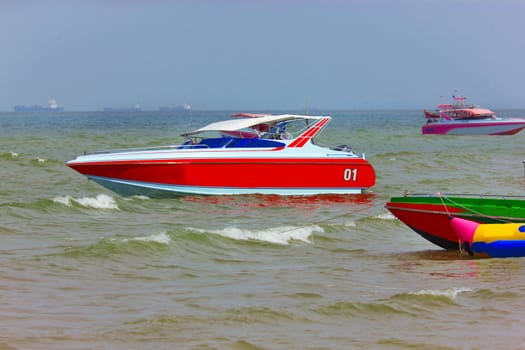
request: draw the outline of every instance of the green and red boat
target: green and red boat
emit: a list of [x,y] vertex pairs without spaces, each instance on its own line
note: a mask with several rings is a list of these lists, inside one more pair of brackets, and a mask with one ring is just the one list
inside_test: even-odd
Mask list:
[[424,238],[433,243],[447,250],[459,249],[458,237],[450,222],[450,217],[458,217],[481,223],[523,222],[525,218],[525,197],[515,196],[469,195],[437,193],[433,194],[409,194],[399,197],[393,197],[384,205],[394,216]]

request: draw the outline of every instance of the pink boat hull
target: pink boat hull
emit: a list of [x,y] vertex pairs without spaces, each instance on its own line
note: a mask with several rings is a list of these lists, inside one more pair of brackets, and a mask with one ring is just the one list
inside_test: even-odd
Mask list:
[[474,120],[443,120],[436,122],[429,122],[422,127],[422,134],[456,135],[513,135],[525,128],[525,119],[510,118],[506,119],[500,119]]

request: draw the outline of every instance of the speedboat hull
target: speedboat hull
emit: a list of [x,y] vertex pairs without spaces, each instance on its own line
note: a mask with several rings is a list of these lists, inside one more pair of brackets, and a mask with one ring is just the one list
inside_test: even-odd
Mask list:
[[458,218],[451,218],[451,225],[455,231],[461,244],[461,248],[468,252],[472,256],[485,256],[498,258],[515,257],[525,257],[525,223],[482,224],[469,220]]
[[143,160],[92,162],[69,162],[69,166],[103,186],[123,196],[144,195],[151,197],[168,197],[187,194],[218,195],[255,194],[307,195],[318,194],[349,194],[362,193],[364,189],[374,186],[374,169],[369,163],[361,159],[309,159],[291,158],[287,159],[271,158],[248,159],[238,158],[205,158],[193,159],[169,158],[160,160]]
[[[183,135],[188,139],[184,144],[146,149],[133,149],[92,153],[79,156],[68,162],[68,166],[103,186],[123,196],[140,195],[151,197],[170,197],[189,194],[208,195],[265,194],[292,195],[341,194],[359,194],[375,185],[375,172],[364,156],[356,154],[349,146],[328,147],[318,145],[311,140],[329,121],[330,117],[299,116],[293,115],[258,115],[243,119],[217,122]],[[211,138],[206,136],[210,132],[219,133],[220,137]]]
[[422,127],[422,134],[456,135],[513,135],[525,128],[525,119],[511,118],[506,119],[500,118],[495,119],[473,120],[445,120],[445,119],[433,122],[429,122]]
[[525,198],[521,197],[471,196],[467,196],[435,194],[436,195],[409,195],[401,197],[392,197],[385,207],[396,217],[414,231],[427,240],[447,250],[454,250],[459,248],[459,243],[457,235],[450,222],[451,216],[462,218],[481,223],[518,222],[525,220]]

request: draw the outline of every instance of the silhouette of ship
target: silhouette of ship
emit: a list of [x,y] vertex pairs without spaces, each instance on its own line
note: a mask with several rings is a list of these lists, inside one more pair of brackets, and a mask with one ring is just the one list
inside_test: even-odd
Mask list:
[[29,106],[19,105],[14,106],[14,111],[17,112],[63,112],[64,108],[58,105],[56,101],[57,100],[52,99],[48,101],[48,106],[36,105]]

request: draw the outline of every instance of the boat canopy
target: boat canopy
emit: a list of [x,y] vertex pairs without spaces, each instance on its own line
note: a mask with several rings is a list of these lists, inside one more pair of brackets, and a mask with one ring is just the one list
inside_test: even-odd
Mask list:
[[471,111],[471,112],[473,116],[480,115],[493,115],[494,113],[492,110],[480,108],[473,108]]
[[266,116],[270,116],[272,114],[262,113],[264,114],[250,113],[236,113],[231,115],[233,116],[231,117],[248,117],[253,118]]
[[319,121],[322,118],[329,118],[331,117],[315,116],[294,115],[288,114],[283,115],[270,115],[258,117],[242,118],[215,122],[203,127],[187,133],[181,134],[181,136],[188,136],[207,131],[235,131],[253,127],[260,124],[271,124],[285,120],[299,119]]
[[462,109],[457,109],[443,110],[442,113],[444,113],[448,115],[453,118],[466,118],[473,117],[471,118],[480,117],[493,116],[494,112],[488,109],[480,108],[464,108]]

